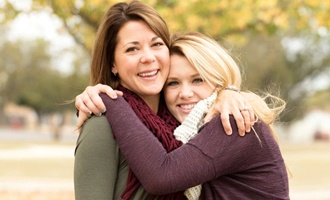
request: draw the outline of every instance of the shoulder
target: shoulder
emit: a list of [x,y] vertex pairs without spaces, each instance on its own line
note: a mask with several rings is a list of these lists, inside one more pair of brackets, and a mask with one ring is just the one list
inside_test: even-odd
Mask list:
[[129,105],[128,104],[122,96],[119,96],[115,99],[110,98],[107,94],[103,93],[101,93],[100,96],[103,102],[106,106],[109,106],[115,103],[118,104],[125,104]]
[[[221,116],[221,114],[217,114],[219,115],[214,116],[210,121],[205,124],[204,124],[203,128],[213,129],[217,129],[218,130],[222,133],[226,134],[223,127]],[[233,115],[229,115],[229,117],[227,118],[230,124],[234,134],[238,133],[237,125],[235,119]]]
[[92,131],[93,132],[111,132],[111,129],[109,124],[105,116],[103,115],[99,117],[97,116],[93,116],[85,122],[85,123],[82,128],[82,133],[87,133]]
[[239,135],[237,125],[235,119],[231,114],[229,117],[229,121],[231,125],[232,129],[232,133],[229,137],[225,132],[221,119],[220,115],[216,115],[211,121],[206,124],[200,129],[200,133],[204,135],[205,140],[209,140],[208,144],[213,142],[215,146],[220,146],[225,149],[228,148],[236,148],[236,145],[232,145],[233,143],[237,144],[241,148],[250,148],[251,145],[255,145],[259,146],[260,141],[265,142],[274,140],[272,133],[269,126],[262,121],[258,121],[253,127],[250,132],[245,134],[243,137]]
[[119,96],[115,99],[111,99],[108,95],[103,93],[104,94],[100,94],[100,96],[105,106],[107,111],[106,110],[105,115],[109,122],[113,128],[119,124],[117,123],[114,123],[114,119],[117,122],[118,120],[120,124],[120,121],[121,117],[133,116],[136,114],[135,113],[132,109],[132,108],[126,101],[123,96]]
[[[257,133],[261,133],[269,135],[271,135],[271,131],[270,126],[263,122],[263,121],[260,120],[254,124],[253,128]],[[210,122],[205,125],[210,127],[208,128],[211,129],[218,128],[221,133],[223,132],[226,136],[221,119],[221,114],[219,115],[215,116]],[[239,136],[237,124],[235,119],[233,115],[229,115],[229,117],[228,119],[230,123],[232,130],[233,131],[232,136]],[[252,133],[253,132],[252,128],[250,133]]]
[[114,140],[111,128],[105,116],[99,116],[101,117],[93,116],[91,118],[87,120],[83,126],[80,134],[77,141],[77,145],[84,141],[90,143],[90,145],[91,145],[95,143],[96,145],[102,141],[106,141],[108,142]]

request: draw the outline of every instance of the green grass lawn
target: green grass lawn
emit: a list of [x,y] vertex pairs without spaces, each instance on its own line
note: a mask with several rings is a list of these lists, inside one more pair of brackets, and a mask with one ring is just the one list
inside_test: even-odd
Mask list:
[[0,141],[0,199],[3,200],[47,200],[74,200],[73,185],[73,176],[74,156],[73,154],[75,145],[74,142],[43,142],[9,141]]
[[12,160],[8,160],[1,163],[0,168],[0,177],[3,178],[36,178],[34,177],[45,178],[72,179],[73,175],[72,176],[73,170],[73,160],[65,158],[66,159],[47,159],[41,158],[43,159],[30,159]]
[[[17,141],[19,142],[11,141],[0,141],[0,161],[1,159],[0,172],[0,178],[32,178],[36,177],[41,178],[52,178],[65,179],[72,180],[73,174],[73,168],[74,158],[73,154],[74,150],[74,143],[48,142],[27,142]],[[58,149],[60,150],[65,147],[65,150],[72,149],[72,153],[67,151],[63,152],[59,152],[59,154],[63,153],[63,157],[60,155],[53,156],[54,152]],[[38,150],[30,150],[36,147],[42,151],[46,151],[40,156],[32,154]],[[46,152],[48,148],[53,151],[48,157]],[[8,154],[12,154],[13,158],[9,158]],[[1,157],[4,153],[6,156],[5,158]]]
[[[22,200],[53,199],[70,200],[74,200],[73,189],[73,176],[74,156],[73,154],[75,145],[74,142],[33,142],[11,141],[0,141],[0,199],[3,200],[13,200],[17,199]],[[282,152],[287,165],[292,173],[292,177],[290,181],[291,200],[307,200],[330,199],[330,174],[329,170],[330,162],[330,142],[319,142],[308,144],[293,144],[284,142],[281,146]],[[41,189],[37,187],[31,190],[22,190],[18,187],[10,190],[4,190],[1,185],[7,183],[16,185],[15,180],[24,184],[35,183],[42,185],[53,184],[68,184],[69,186],[63,189],[63,187],[58,191],[48,190]]]

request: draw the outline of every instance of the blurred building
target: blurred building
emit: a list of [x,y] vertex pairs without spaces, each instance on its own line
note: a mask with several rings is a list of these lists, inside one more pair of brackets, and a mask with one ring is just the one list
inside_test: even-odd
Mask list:
[[34,129],[37,127],[38,123],[38,117],[36,112],[31,108],[24,106],[20,106],[13,103],[9,103],[4,107],[4,111],[5,121],[9,127],[18,129],[23,128],[30,129]]
[[62,134],[62,132],[68,132],[72,133],[76,128],[75,126],[76,122],[76,117],[75,112],[69,111],[62,113],[52,113],[45,115],[39,117],[37,113],[30,107],[17,105],[13,103],[9,103],[4,107],[5,126],[15,129],[21,129],[37,131],[47,133]]
[[288,134],[288,139],[289,139],[294,142],[309,142],[317,140],[328,141],[330,141],[330,112],[319,110],[313,110],[305,115],[303,118],[295,122],[289,127]]

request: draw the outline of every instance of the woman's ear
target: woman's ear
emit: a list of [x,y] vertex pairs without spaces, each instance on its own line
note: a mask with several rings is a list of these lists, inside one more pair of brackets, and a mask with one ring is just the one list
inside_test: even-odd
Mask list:
[[113,64],[112,70],[111,70],[114,75],[117,76],[118,72],[117,67],[114,65]]

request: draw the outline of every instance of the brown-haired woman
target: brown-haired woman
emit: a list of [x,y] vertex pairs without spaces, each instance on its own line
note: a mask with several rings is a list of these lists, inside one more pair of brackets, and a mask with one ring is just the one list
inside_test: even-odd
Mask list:
[[[115,89],[122,91],[125,99],[130,105],[141,120],[155,135],[160,140],[167,151],[172,151],[183,143],[174,139],[173,132],[174,128],[178,125],[178,121],[170,114],[162,100],[161,91],[168,75],[170,62],[169,55],[170,35],[165,22],[154,9],[138,1],[133,1],[129,3],[118,3],[111,7],[105,15],[98,30],[92,57],[91,70],[91,85],[100,84],[108,85]],[[77,143],[75,154],[75,166],[74,173],[75,199],[146,199],[150,198],[163,199],[185,199],[182,191],[155,197],[146,192],[127,164],[120,151],[106,117],[93,117],[86,122],[82,128]],[[253,111],[246,112],[242,117],[237,107],[233,106],[242,127],[245,131],[243,116],[248,124],[253,116]],[[238,105],[242,106],[244,98],[238,96]],[[86,99],[80,101],[88,105]],[[84,109],[80,107],[80,111],[84,112]]]

